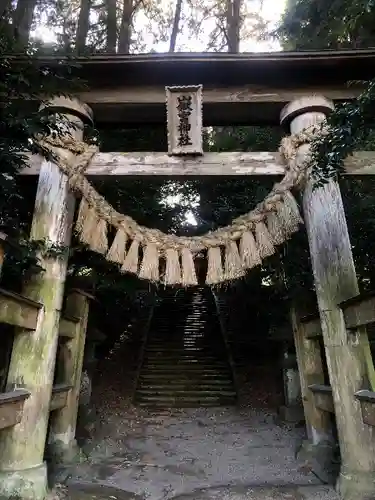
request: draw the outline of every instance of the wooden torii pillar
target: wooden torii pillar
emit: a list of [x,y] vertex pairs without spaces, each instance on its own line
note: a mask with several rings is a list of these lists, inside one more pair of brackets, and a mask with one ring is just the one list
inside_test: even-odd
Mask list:
[[[51,394],[54,375],[60,313],[62,305],[68,255],[41,257],[41,264],[45,271],[34,277],[26,286],[23,294],[41,304],[36,330],[31,334],[26,331],[16,331],[7,382],[7,391],[21,386],[30,392],[30,397],[26,400],[20,424],[3,430],[0,436],[0,498],[16,498],[22,500],[42,500],[47,494],[47,469],[43,460],[49,419]],[[53,162],[42,160],[30,238],[36,240],[47,239],[53,244],[69,246],[71,238],[75,201],[68,185],[67,178]],[[66,131],[79,140],[83,135],[83,121],[91,121],[91,110],[78,101],[60,97],[50,102],[51,112],[55,109],[65,114],[69,122],[77,126]],[[61,151],[62,155],[72,155],[68,152]]]
[[[345,500],[374,498],[375,445],[372,429],[363,424],[359,403],[354,398],[354,393],[363,388],[365,373],[361,345],[366,342],[366,335],[361,333],[354,338],[347,334],[338,303],[359,293],[340,193],[337,183],[331,182],[325,187],[313,191],[309,182],[304,195],[304,209],[328,363],[335,405],[343,463],[340,480],[340,489]],[[47,258],[43,262],[46,271],[25,292],[43,305],[36,332],[30,337],[18,332],[14,347],[8,381],[9,387],[24,386],[31,393],[20,424],[0,436],[0,497],[9,498],[13,495],[24,500],[42,500],[46,486],[46,470],[43,460],[55,360],[58,324],[67,263],[65,258]],[[268,153],[238,153],[208,154],[196,159],[148,153],[129,155],[110,153],[97,155],[86,175],[230,175],[283,174],[284,167],[278,154]],[[54,164],[37,158],[30,158],[31,168],[23,175],[40,175],[32,233],[33,238],[48,238],[55,243],[69,244],[74,205],[74,200],[68,189],[66,178]],[[292,102],[283,111],[282,122],[290,124],[292,133],[297,133],[304,128],[325,119],[325,112],[333,106],[324,97],[311,97]],[[75,416],[73,412],[63,411],[53,423],[50,443],[70,450],[74,442],[73,429]],[[90,110],[77,102],[60,98],[52,103],[82,126],[82,118],[90,119]],[[348,173],[368,172],[369,159],[360,155],[347,161]],[[201,155],[201,135],[196,135],[189,153]],[[299,151],[299,161],[304,161],[309,146],[302,146]],[[180,151],[171,144],[170,152],[175,156]],[[200,91],[197,87],[188,87],[187,92]],[[195,114],[197,127],[202,125]],[[81,130],[73,133],[79,139]],[[61,155],[70,155],[65,150]],[[176,95],[169,95],[172,101]]]
[[[366,379],[366,367],[363,353],[368,343],[367,333],[364,329],[349,333],[346,328],[342,311],[339,306],[341,302],[357,295],[359,290],[340,190],[338,183],[332,179],[324,187],[314,188],[311,178],[307,183],[303,196],[303,208],[309,243],[311,259],[329,374],[333,395],[342,462],[338,485],[338,490],[344,500],[367,500],[375,498],[375,437],[374,430],[363,422],[360,403],[353,395],[363,387]],[[293,101],[282,110],[281,123],[289,126],[292,134],[299,133],[304,129],[324,121],[328,112],[333,108],[333,104],[322,96],[310,96]],[[297,157],[299,162],[305,161],[309,151],[309,145],[304,145],[299,148]]]

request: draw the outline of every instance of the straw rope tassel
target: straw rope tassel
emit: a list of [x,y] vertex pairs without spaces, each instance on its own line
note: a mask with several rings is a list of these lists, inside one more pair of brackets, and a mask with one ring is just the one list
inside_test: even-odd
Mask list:
[[232,241],[227,244],[225,251],[225,267],[224,278],[228,281],[240,278],[245,275],[245,270],[242,264],[242,260],[241,260],[237,244],[235,241]]
[[[69,188],[82,196],[75,228],[80,240],[96,252],[105,253],[107,260],[122,264],[122,271],[138,273],[140,267],[141,276],[150,279],[160,279],[158,265],[161,256],[165,256],[166,261],[165,284],[195,284],[197,280],[194,262],[194,255],[190,249],[194,248],[194,253],[207,251],[208,267],[206,284],[217,284],[226,279],[234,279],[244,273],[244,269],[253,267],[259,264],[261,260],[275,253],[275,245],[281,244],[293,233],[297,231],[302,221],[298,205],[290,190],[302,186],[309,164],[300,165],[297,161],[297,148],[303,144],[308,144],[318,135],[327,132],[316,126],[309,127],[298,134],[283,139],[280,150],[286,164],[285,178],[275,184],[270,192],[255,209],[242,216],[235,218],[231,225],[193,238],[165,234],[161,231],[140,226],[133,218],[117,212],[96,190],[85,175],[86,169],[99,147],[69,138],[41,138],[41,145],[57,154],[58,158],[57,164],[61,171],[68,176]],[[115,224],[118,231],[109,251],[107,233],[108,227]],[[60,154],[59,148],[74,153],[74,161],[69,161]],[[145,245],[141,267],[139,252],[140,242]],[[131,235],[132,242],[126,254],[127,235]],[[224,270],[221,252],[221,247],[225,247],[225,255]],[[240,240],[240,253],[238,249],[236,240]],[[153,241],[152,245],[143,243]]]
[[125,258],[121,269],[122,272],[129,272],[135,274],[137,274],[138,270],[139,256],[139,241],[135,239],[133,241]]
[[272,238],[266,226],[263,222],[258,222],[255,226],[255,230],[257,246],[258,248],[259,254],[262,259],[272,255],[276,252],[272,242]]
[[251,231],[246,231],[242,236],[240,243],[240,254],[243,265],[248,269],[261,265],[262,261],[259,254],[255,239]]
[[198,285],[198,283],[195,266],[193,255],[190,249],[184,247],[181,252],[182,270],[182,284],[185,286],[193,286]]
[[298,231],[300,225],[303,224],[303,220],[300,214],[299,208],[297,202],[294,197],[290,191],[286,191],[284,198],[282,207],[280,211],[280,216],[285,222],[285,229],[288,234],[291,234]]
[[98,217],[98,222],[96,227],[93,233],[92,242],[90,246],[92,250],[102,254],[106,254],[108,250],[107,224],[105,220]]
[[170,248],[165,251],[166,257],[165,285],[176,285],[181,284],[181,268],[179,260],[179,255],[177,250],[173,248]]
[[116,235],[110,248],[107,254],[106,259],[111,262],[117,263],[122,265],[124,261],[126,252],[126,246],[128,238],[126,233],[124,229],[120,227],[117,231]]
[[87,201],[83,196],[82,198],[79,207],[79,209],[75,227],[75,231],[79,234],[81,234],[82,233],[85,222],[88,216],[88,211],[89,213],[90,208]]
[[206,279],[206,284],[215,285],[223,281],[224,277],[224,274],[222,262],[221,251],[220,247],[210,247],[208,250],[208,267]]
[[79,234],[79,238],[81,242],[88,245],[91,250],[102,254],[106,253],[108,249],[107,228],[107,223],[104,219],[100,219],[94,208],[90,207],[86,199],[83,197],[81,201],[76,222],[75,231]]
[[284,225],[277,212],[270,212],[267,216],[266,222],[269,233],[271,236],[273,245],[279,245],[285,242],[285,236]]
[[139,275],[140,278],[156,282],[159,280],[159,251],[157,247],[154,243],[148,243],[144,250],[143,258]]

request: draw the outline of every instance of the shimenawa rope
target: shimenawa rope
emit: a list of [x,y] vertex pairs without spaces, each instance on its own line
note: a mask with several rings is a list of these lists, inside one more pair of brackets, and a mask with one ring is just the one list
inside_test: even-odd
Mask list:
[[[40,145],[55,154],[59,168],[68,176],[70,188],[82,197],[75,229],[81,241],[88,245],[90,249],[105,255],[107,260],[119,264],[122,271],[137,274],[140,278],[171,285],[193,286],[198,284],[194,259],[205,250],[207,254],[207,268],[206,283],[212,285],[241,277],[250,269],[261,264],[263,259],[275,253],[275,246],[283,243],[298,229],[302,221],[297,203],[290,190],[300,187],[305,177],[307,164],[297,162],[297,150],[301,145],[309,143],[321,129],[315,126],[282,140],[280,151],[286,165],[285,175],[281,182],[274,185],[269,195],[250,212],[233,220],[232,224],[207,233],[203,236],[181,237],[139,225],[134,219],[118,212],[98,193],[85,176],[85,171],[98,150],[97,146],[91,145],[69,138],[42,138]],[[74,161],[70,162],[57,152],[63,148],[74,154]],[[113,242],[109,246],[108,237],[108,226],[114,227],[117,231]]]

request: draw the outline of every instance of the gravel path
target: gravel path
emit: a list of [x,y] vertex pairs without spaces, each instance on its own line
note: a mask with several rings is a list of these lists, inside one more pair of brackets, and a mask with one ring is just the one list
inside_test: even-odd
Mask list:
[[[140,499],[155,500],[180,499],[209,500],[218,498],[229,500],[337,500],[333,490],[323,485],[315,475],[295,460],[295,450],[304,430],[276,423],[275,415],[262,411],[227,409],[206,409],[151,413],[127,420],[124,415],[119,415],[107,423],[108,435],[103,437],[91,452],[89,461],[78,466],[71,473],[68,486],[81,485],[96,489],[96,496],[91,497],[100,500],[112,499],[125,500]],[[82,496],[70,496],[75,500],[86,500],[90,497]],[[104,487],[116,488],[110,494],[106,493]]]

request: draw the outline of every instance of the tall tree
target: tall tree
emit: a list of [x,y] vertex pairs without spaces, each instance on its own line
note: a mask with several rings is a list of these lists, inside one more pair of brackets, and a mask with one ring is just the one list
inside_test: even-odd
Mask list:
[[12,4],[11,0],[0,0],[0,17],[3,17],[6,13],[7,11],[11,9],[12,5]]
[[118,46],[119,48],[119,52],[125,54],[129,54],[130,50],[131,43],[132,23],[132,18],[135,10],[138,6],[133,6],[133,0],[123,0],[123,5],[119,37],[119,42]]
[[178,32],[179,32],[179,26],[181,18],[182,4],[182,0],[177,0],[175,11],[173,26],[170,42],[169,51],[171,53],[175,51],[176,44]]
[[14,12],[13,17],[13,23],[15,31],[17,38],[21,45],[27,45],[30,37],[30,33],[34,16],[34,13],[37,2],[37,0],[18,0],[17,6]]
[[79,16],[76,35],[76,51],[79,55],[84,52],[86,47],[86,42],[89,29],[89,23],[91,4],[91,0],[81,0],[81,3]]
[[106,0],[106,51],[110,53],[115,53],[117,48],[117,4],[116,0]]
[[227,0],[227,12],[226,19],[227,17],[226,28],[226,36],[227,40],[228,52],[233,53],[238,53],[240,46],[240,38],[241,18],[240,14],[241,10],[241,0]]
[[375,4],[368,0],[359,0],[355,2],[348,0],[336,0],[330,3],[323,0],[289,0],[278,33],[287,49],[315,49],[366,48],[375,46]]

